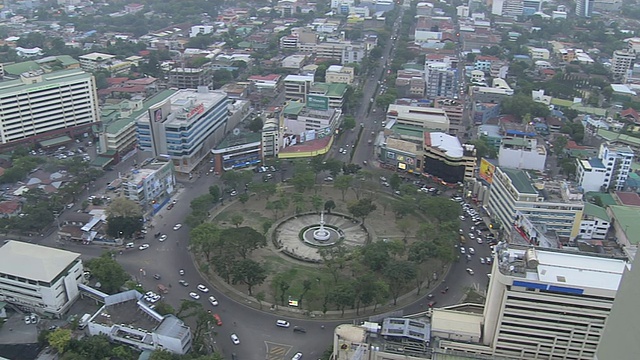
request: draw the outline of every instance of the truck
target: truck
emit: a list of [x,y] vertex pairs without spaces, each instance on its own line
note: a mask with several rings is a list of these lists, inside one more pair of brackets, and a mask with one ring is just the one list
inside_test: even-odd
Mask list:
[[90,317],[91,319],[91,314],[85,313],[80,320],[78,324],[78,329],[82,330],[83,329],[87,327]]

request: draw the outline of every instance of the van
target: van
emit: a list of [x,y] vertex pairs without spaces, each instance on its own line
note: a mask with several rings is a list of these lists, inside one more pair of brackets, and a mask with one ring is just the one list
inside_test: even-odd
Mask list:
[[130,242],[126,244],[125,247],[128,248],[134,248],[135,246],[136,245],[132,242]]

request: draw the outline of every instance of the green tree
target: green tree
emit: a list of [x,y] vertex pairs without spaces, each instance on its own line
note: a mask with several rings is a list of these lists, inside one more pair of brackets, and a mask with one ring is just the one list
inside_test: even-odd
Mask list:
[[111,252],[106,252],[99,257],[91,259],[86,262],[86,267],[90,269],[93,276],[100,282],[102,291],[111,294],[118,292],[122,286],[129,278],[128,273],[123,269],[121,265],[114,260]]
[[302,193],[309,189],[313,188],[315,185],[315,174],[310,171],[299,172],[295,173],[291,180],[291,183],[294,187],[295,191]]
[[344,311],[347,306],[353,306],[355,299],[355,291],[351,283],[343,283],[334,288],[330,295],[331,302],[335,304],[338,309],[341,310],[341,316],[344,316]]
[[273,224],[273,221],[269,219],[265,219],[262,223],[262,230],[263,230],[262,234],[266,236],[266,235]]
[[161,301],[156,304],[155,311],[162,315],[173,314],[175,314],[175,310],[172,306],[167,303],[163,301]]
[[229,246],[243,259],[247,259],[251,252],[256,249],[266,246],[266,240],[265,236],[252,228],[244,226],[246,227],[230,228],[222,230],[221,237],[225,239],[225,246]]
[[263,121],[261,117],[256,117],[249,123],[248,128],[249,130],[253,132],[258,132],[262,131],[263,125]]
[[254,286],[262,284],[267,276],[267,272],[264,266],[253,260],[244,258],[235,264],[232,271],[232,275],[233,283],[242,283],[248,286],[247,287],[249,296],[252,296],[252,290]]
[[336,208],[336,205],[334,201],[332,200],[327,200],[324,204],[324,211],[331,213],[332,210]]
[[391,188],[395,191],[399,190],[400,186],[400,185],[402,181],[397,173],[393,173],[389,180],[389,184]]
[[377,207],[370,198],[364,198],[359,200],[348,205],[348,209],[351,214],[355,217],[360,218],[364,225],[365,218],[369,215],[369,214],[377,209]]
[[220,200],[222,194],[219,186],[217,185],[213,185],[209,187],[209,193],[213,202],[216,203]]
[[342,199],[344,202],[346,192],[351,186],[353,182],[353,176],[349,175],[341,175],[337,177],[336,177],[334,182],[334,186],[335,188],[340,190],[342,195]]
[[397,303],[397,299],[402,291],[406,286],[410,282],[416,277],[416,272],[415,265],[407,261],[397,260],[393,260],[385,267],[384,275],[388,281],[390,291],[394,301],[395,306]]
[[249,195],[246,193],[242,193],[238,196],[238,200],[244,205],[248,202],[249,199]]
[[355,128],[356,124],[355,117],[351,116],[352,115],[348,115],[344,117],[343,124],[344,129],[349,130]]
[[244,218],[241,214],[237,213],[231,216],[231,223],[237,228],[244,222]]
[[310,199],[311,207],[314,211],[318,212],[322,208],[323,202],[322,197],[321,197],[317,195],[313,195]]
[[72,330],[63,328],[59,328],[51,332],[50,332],[47,338],[49,345],[55,349],[59,354],[63,354],[69,345],[71,340]]
[[224,239],[221,236],[221,231],[215,224],[209,223],[203,223],[194,228],[190,232],[190,243],[194,250],[204,255],[207,262],[210,262],[213,252],[223,246]]
[[255,296],[255,297],[259,304],[261,311],[262,309],[262,303],[266,300],[266,296],[264,291],[259,291]]

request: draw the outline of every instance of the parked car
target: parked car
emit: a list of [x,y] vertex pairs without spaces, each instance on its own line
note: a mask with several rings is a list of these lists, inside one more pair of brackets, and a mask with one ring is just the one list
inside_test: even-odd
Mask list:
[[290,327],[290,323],[284,320],[277,320],[276,323],[277,326],[280,327],[286,328]]
[[149,248],[151,246],[148,244],[143,244],[139,246],[139,250],[144,250]]
[[292,358],[292,360],[300,360],[302,358],[303,354],[300,352],[296,353]]
[[200,295],[194,292],[190,292],[189,295],[192,298],[196,300],[200,299]]
[[177,224],[173,227],[174,232],[175,231],[179,230],[182,226],[183,225],[179,223]]
[[168,235],[164,234],[160,236],[158,240],[161,242],[165,241],[167,238],[167,236]]
[[158,274],[154,274],[153,277],[154,279],[159,280],[161,279],[161,276]]
[[205,285],[201,284],[199,284],[198,286],[197,284],[197,289],[204,293],[208,293],[209,291],[209,290]]
[[302,333],[306,333],[306,329],[303,328],[298,326],[295,326],[293,330],[295,332]]
[[474,273],[473,269],[469,268],[466,269],[466,270],[470,275],[474,275]]
[[180,283],[181,285],[186,287],[189,286],[189,283],[186,281],[182,279],[180,279],[179,281],[179,285]]

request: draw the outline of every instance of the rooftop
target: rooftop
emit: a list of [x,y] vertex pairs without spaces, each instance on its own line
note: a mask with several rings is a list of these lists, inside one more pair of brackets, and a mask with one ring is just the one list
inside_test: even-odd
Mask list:
[[614,198],[616,198],[620,201],[617,201],[622,205],[638,207],[640,207],[640,196],[638,193],[632,192],[628,192],[617,191],[615,194]]
[[229,148],[231,147],[249,144],[259,142],[261,141],[261,133],[257,133],[246,131],[241,131],[236,135],[232,133],[227,135],[215,148],[216,150]]
[[609,208],[618,224],[619,229],[623,229],[629,242],[634,245],[638,245],[640,242],[640,222],[637,220],[640,219],[640,208],[621,205],[610,205]]
[[456,158],[461,158],[464,154],[463,148],[460,143],[457,137],[452,136],[441,132],[424,132],[424,141],[425,147],[431,147],[436,148],[447,155],[447,157]]
[[80,254],[68,251],[12,240],[0,247],[0,273],[50,283],[72,263],[81,256]]
[[532,180],[526,172],[522,170],[516,169],[506,168],[498,167],[510,180],[513,185],[519,193],[526,194],[538,194],[538,192],[533,185]]
[[627,260],[608,257],[537,248],[513,247],[509,248],[501,242],[497,247],[498,257],[500,259],[499,268],[502,273],[516,277],[520,277],[539,283],[532,283],[514,278],[514,285],[529,288],[536,288],[579,295],[583,294],[585,289],[592,289],[616,291],[624,272],[628,265]]
[[63,83],[68,81],[72,81],[80,79],[89,79],[92,75],[79,69],[73,69],[71,70],[63,70],[42,74],[42,81],[40,82],[30,84],[26,84],[20,79],[0,82],[0,93],[24,92],[49,86],[55,86],[56,83]]
[[603,208],[594,204],[588,203],[590,202],[585,202],[584,209],[583,211],[585,215],[591,216],[609,222],[610,218],[605,208]]

